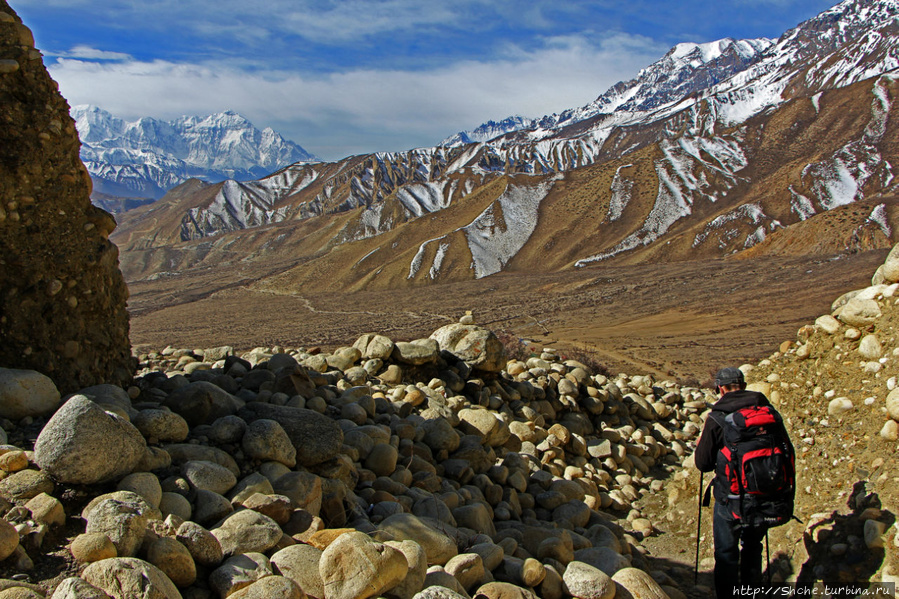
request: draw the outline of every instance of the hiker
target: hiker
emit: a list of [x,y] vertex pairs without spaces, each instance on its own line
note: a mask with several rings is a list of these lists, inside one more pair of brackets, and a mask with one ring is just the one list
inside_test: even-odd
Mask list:
[[[747,390],[742,370],[728,366],[717,373],[714,385],[719,396],[705,425],[694,454],[695,465],[702,472],[716,471],[712,486],[714,493],[713,530],[715,563],[714,580],[717,597],[723,599],[735,596],[735,588],[741,585],[760,586],[762,582],[762,543],[769,527],[784,523],[792,517],[795,480],[793,449],[779,415],[764,394]],[[747,426],[768,425],[759,429],[765,438],[768,455],[763,458],[766,472],[776,471],[779,480],[764,490],[744,488],[746,478],[732,476],[734,472],[753,465],[737,465],[730,459],[738,453],[745,455],[750,451],[737,445],[747,442],[733,422],[737,413],[744,432]],[[702,505],[709,505],[707,495]]]

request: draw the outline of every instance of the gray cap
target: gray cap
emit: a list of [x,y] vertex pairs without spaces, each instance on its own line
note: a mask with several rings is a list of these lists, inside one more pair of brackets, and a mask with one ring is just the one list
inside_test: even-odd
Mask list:
[[743,373],[740,369],[733,367],[727,367],[718,371],[715,378],[715,383],[716,387],[734,384],[741,384],[745,382]]

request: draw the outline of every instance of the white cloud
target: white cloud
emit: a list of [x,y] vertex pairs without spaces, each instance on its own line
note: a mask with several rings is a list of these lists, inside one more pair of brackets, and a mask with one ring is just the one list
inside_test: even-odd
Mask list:
[[72,48],[70,51],[61,53],[48,53],[48,55],[63,58],[102,61],[128,61],[133,60],[132,56],[126,53],[106,51],[98,49],[85,45],[79,45]]
[[339,158],[352,153],[401,149],[433,144],[459,130],[473,128],[487,120],[518,114],[537,117],[588,103],[617,81],[628,79],[667,50],[645,38],[622,34],[593,40],[583,36],[548,38],[539,50],[526,50],[510,45],[497,60],[456,62],[427,72],[392,70],[358,70],[312,77],[299,72],[243,70],[232,64],[179,64],[163,61],[96,62],[62,57],[49,70],[70,104],[95,104],[125,119],[141,116],[171,118],[185,114],[207,114],[231,108],[243,114],[260,127],[271,125],[309,150],[327,158]]

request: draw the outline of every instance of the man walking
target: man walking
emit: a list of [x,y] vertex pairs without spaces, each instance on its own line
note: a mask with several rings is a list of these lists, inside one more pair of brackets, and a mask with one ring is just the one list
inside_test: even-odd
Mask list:
[[742,585],[758,586],[761,582],[762,568],[762,541],[765,537],[767,528],[763,526],[751,526],[741,519],[740,506],[734,504],[742,501],[742,495],[734,495],[732,482],[727,473],[728,458],[722,455],[725,448],[725,419],[728,415],[745,408],[771,406],[768,398],[762,393],[747,390],[742,370],[732,367],[720,369],[716,376],[715,385],[719,398],[706,422],[694,454],[695,465],[702,472],[716,471],[713,483],[715,503],[713,517],[714,554],[715,558],[714,577],[717,599],[723,599],[735,596],[735,589]]

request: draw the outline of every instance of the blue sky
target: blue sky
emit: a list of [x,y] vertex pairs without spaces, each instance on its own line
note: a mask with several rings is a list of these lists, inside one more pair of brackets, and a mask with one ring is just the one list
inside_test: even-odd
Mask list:
[[722,38],[778,37],[785,31],[837,3],[833,0],[441,0],[8,0],[33,33],[49,69],[70,104],[94,104],[126,119],[146,116],[167,119],[187,114],[204,115],[229,109],[242,113],[258,127],[270,126],[324,159],[335,159],[362,152],[399,150],[433,145],[453,133],[516,114],[536,117],[587,104],[616,82],[630,79],[678,42],[708,42]]

